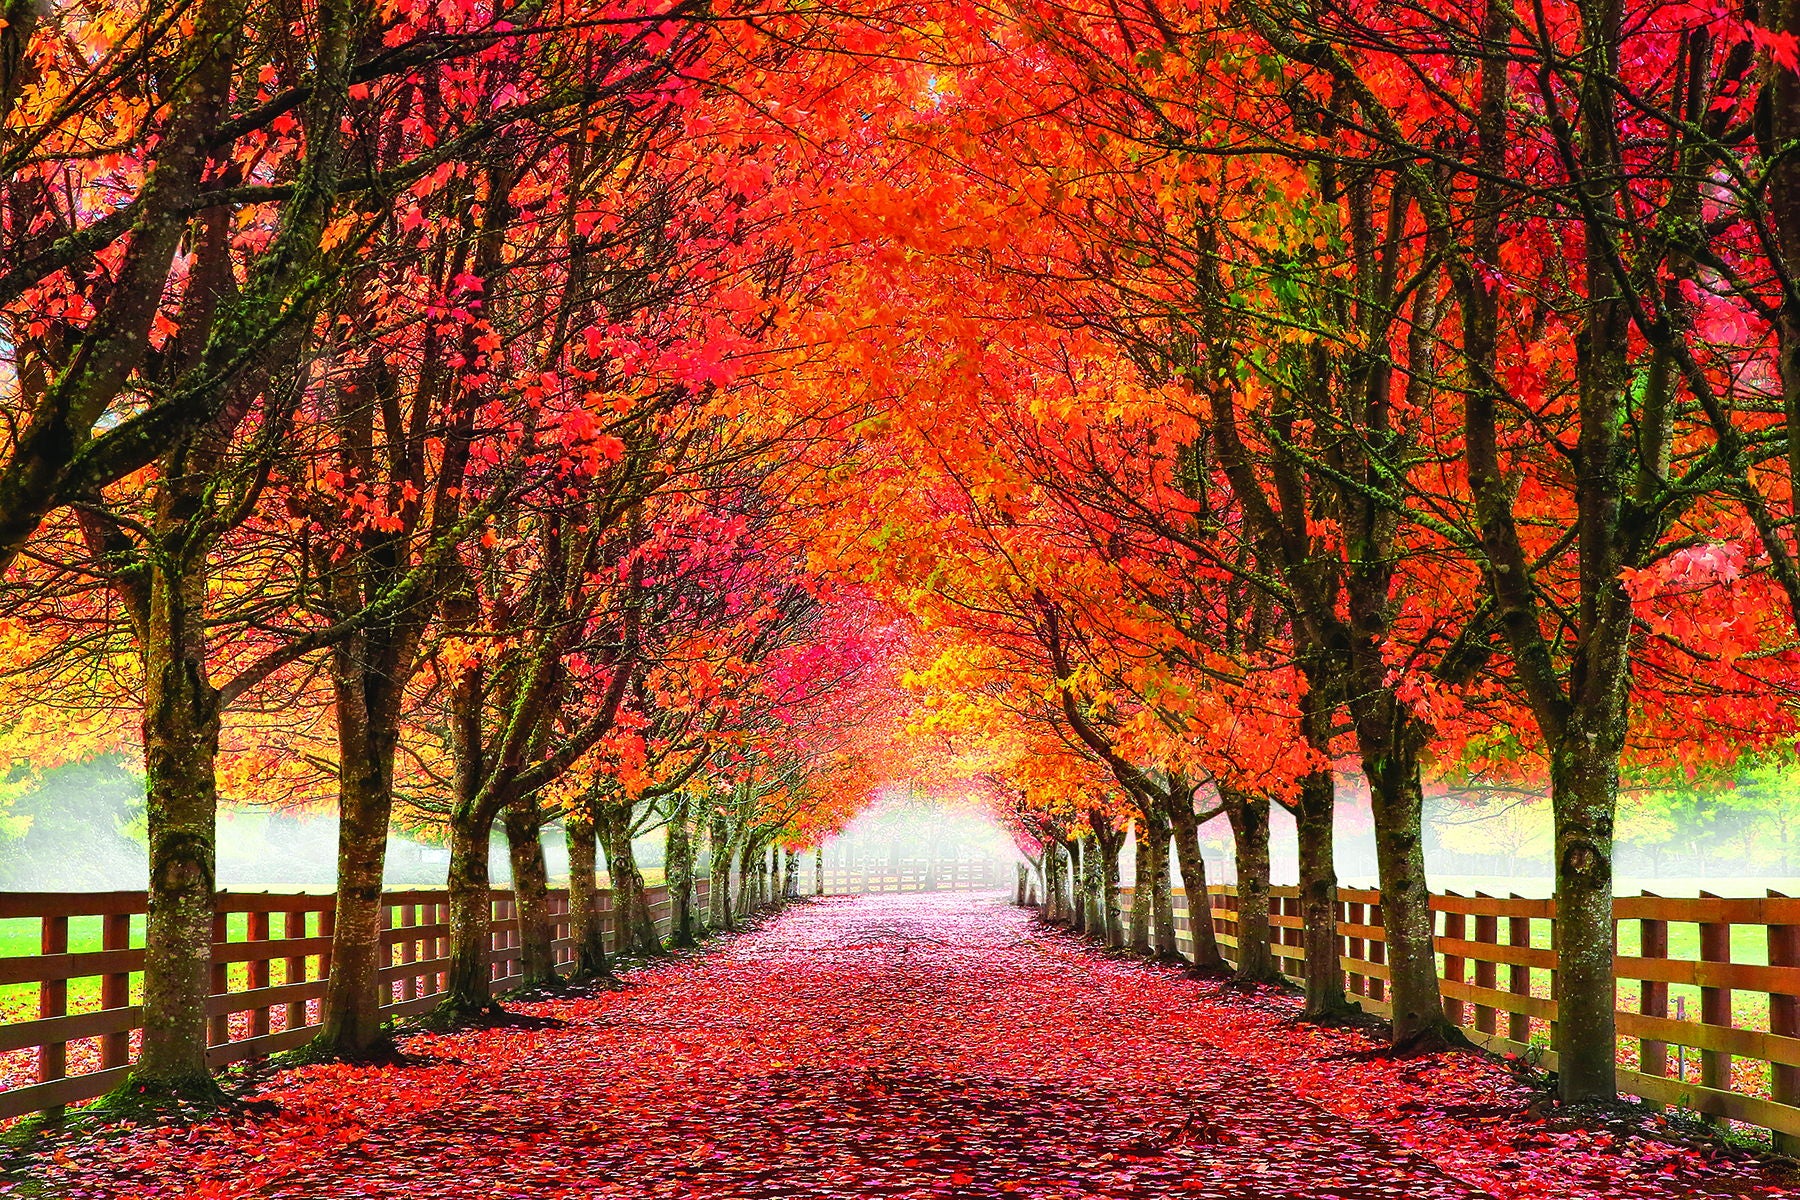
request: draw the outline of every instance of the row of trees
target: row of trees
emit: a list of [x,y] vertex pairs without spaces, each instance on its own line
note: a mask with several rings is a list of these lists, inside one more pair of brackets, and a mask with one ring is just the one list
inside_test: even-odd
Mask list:
[[[1272,805],[1295,814],[1314,1019],[1346,1008],[1334,946],[1333,816],[1343,770],[1366,781],[1376,828],[1397,1045],[1423,1049],[1457,1040],[1438,993],[1420,820],[1428,787],[1548,786],[1554,815],[1561,1090],[1574,1101],[1613,1090],[1612,865],[1619,779],[1710,772],[1792,737],[1800,568],[1794,528],[1800,406],[1793,14],[1678,2],[1444,0],[1408,7],[1262,0],[752,9],[343,0],[252,11],[232,0],[10,15],[0,37],[7,379],[0,513],[20,746],[45,752],[141,710],[153,895],[141,1088],[205,1089],[200,1057],[218,787],[327,789],[343,821],[334,973],[322,1049],[362,1054],[380,1038],[375,988],[382,845],[396,810],[449,827],[457,956],[451,1013],[482,1008],[487,838],[500,825],[529,889],[545,814],[564,815],[580,892],[600,855],[631,890],[630,835],[666,821],[678,877],[703,839],[753,873],[770,840],[804,841],[879,779],[948,779],[978,790],[1064,872],[1108,895],[1127,825],[1145,848],[1145,939],[1172,949],[1167,881],[1202,882],[1197,825],[1222,815],[1233,829],[1248,928],[1257,927]],[[1273,973],[1251,936],[1239,970]]]
[[[1794,14],[1741,6],[1447,0],[1414,6],[1193,0],[1081,6],[1045,3],[965,17],[939,40],[933,105],[910,116],[904,138],[933,149],[930,168],[893,164],[894,185],[926,196],[945,235],[881,283],[902,332],[883,351],[916,400],[870,438],[889,535],[845,534],[837,552],[868,563],[938,639],[913,679],[958,765],[1045,854],[1052,898],[1068,873],[1109,895],[1122,829],[1136,828],[1161,932],[1169,842],[1191,889],[1204,881],[1193,825],[1222,814],[1234,832],[1248,929],[1265,909],[1270,805],[1294,814],[1308,954],[1307,1016],[1330,1021],[1347,1006],[1335,946],[1333,817],[1342,772],[1366,782],[1376,830],[1397,1047],[1420,1050],[1460,1041],[1440,1002],[1420,821],[1427,788],[1548,787],[1558,908],[1559,1088],[1573,1102],[1614,1094],[1613,859],[1620,779],[1718,778],[1740,757],[1792,739],[1796,630],[1794,431],[1800,430],[1794,286],[1796,74]],[[1249,977],[1274,974],[1254,935],[1238,968]]]
[[[760,375],[805,359],[789,338],[792,311],[834,254],[797,221],[777,222],[823,184],[818,150],[765,110],[769,88],[795,99],[832,84],[822,21],[699,4],[595,5],[578,0],[421,4],[339,0],[258,8],[235,0],[179,0],[174,4],[10,7],[0,37],[0,167],[7,372],[0,464],[0,537],[11,749],[39,768],[134,744],[143,753],[149,872],[143,1047],[124,1090],[135,1102],[216,1097],[204,1059],[219,795],[336,808],[338,898],[318,1055],[363,1058],[383,1051],[381,884],[393,824],[434,825],[450,842],[451,968],[442,1017],[461,1020],[489,1009],[489,859],[496,828],[506,836],[521,914],[526,986],[555,984],[541,832],[559,821],[568,839],[579,975],[607,971],[594,895],[604,860],[629,951],[660,951],[631,840],[663,828],[678,942],[766,898],[795,853],[838,823],[871,738],[869,672],[891,634],[856,591],[811,574],[787,520],[823,443],[855,409],[762,385]],[[713,864],[712,912],[695,912],[693,878],[702,859]]]

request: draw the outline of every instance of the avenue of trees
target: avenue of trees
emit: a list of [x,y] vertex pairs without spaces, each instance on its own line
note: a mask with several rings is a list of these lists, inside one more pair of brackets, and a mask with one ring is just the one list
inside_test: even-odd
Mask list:
[[[1376,831],[1397,1048],[1455,1043],[1438,991],[1421,818],[1436,789],[1548,788],[1558,905],[1560,1090],[1571,1101],[1613,1092],[1612,881],[1621,780],[1716,780],[1794,740],[1800,579],[1794,484],[1800,477],[1800,8],[1599,0],[1290,4],[1283,0],[850,6],[476,0],[113,0],[83,8],[9,3],[0,36],[0,532],[7,739],[16,761],[46,766],[127,748],[143,757],[151,902],[137,1093],[204,1096],[205,1000],[219,798],[278,792],[337,812],[339,893],[321,1055],[380,1052],[378,891],[395,822],[433,824],[450,843],[454,972],[446,1020],[486,1011],[487,846],[506,836],[526,931],[527,984],[553,984],[540,832],[558,822],[568,838],[582,972],[605,971],[591,900],[604,861],[632,950],[656,950],[631,838],[663,828],[680,941],[700,928],[690,885],[699,862],[738,867],[704,918],[726,926],[787,851],[812,844],[890,779],[976,790],[1038,860],[1055,914],[1172,955],[1171,881],[1204,886],[1198,826],[1219,816],[1233,832],[1246,929],[1238,974],[1272,978],[1265,928],[1271,809],[1294,814],[1309,958],[1306,1016],[1335,1021],[1348,1008],[1334,946],[1333,817],[1346,773],[1366,783]],[[1128,830],[1137,840],[1140,914],[1111,902]]]

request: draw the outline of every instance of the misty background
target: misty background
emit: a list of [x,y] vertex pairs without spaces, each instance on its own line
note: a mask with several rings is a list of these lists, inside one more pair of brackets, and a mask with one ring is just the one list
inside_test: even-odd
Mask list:
[[[1768,764],[1746,768],[1729,788],[1714,784],[1628,789],[1621,795],[1616,856],[1619,890],[1691,895],[1701,889],[1740,894],[1800,888],[1800,768]],[[48,772],[18,787],[0,813],[0,891],[137,890],[146,886],[143,780],[122,757],[104,757]],[[1551,891],[1551,815],[1545,795],[1519,790],[1446,791],[1426,799],[1426,855],[1431,885],[1439,890],[1548,895]],[[1019,858],[1010,837],[971,805],[941,803],[895,788],[824,846],[830,867],[879,869],[910,862]],[[334,885],[337,824],[331,815],[228,804],[221,811],[218,835],[219,886],[236,889],[331,889]],[[1342,883],[1374,887],[1376,874],[1372,828],[1359,780],[1341,778],[1336,860]],[[448,851],[431,829],[390,838],[386,880],[390,886],[441,887],[447,874]],[[1276,805],[1271,825],[1275,883],[1296,882],[1293,820]],[[1229,831],[1221,817],[1201,829],[1210,880],[1234,881]],[[655,877],[663,862],[663,834],[655,829],[634,843],[638,862]],[[543,838],[552,876],[566,878],[567,860],[560,827],[550,827]],[[496,838],[491,859],[497,885],[511,881],[503,840]]]

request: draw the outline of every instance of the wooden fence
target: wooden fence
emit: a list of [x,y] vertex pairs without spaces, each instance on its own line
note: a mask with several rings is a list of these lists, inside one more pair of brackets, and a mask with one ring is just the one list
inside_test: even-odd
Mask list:
[[[1800,899],[1773,894],[1765,898],[1673,898],[1645,895],[1615,899],[1620,1091],[1646,1100],[1771,1130],[1784,1151],[1800,1150]],[[1442,989],[1448,1013],[1475,1041],[1496,1051],[1520,1054],[1554,1070],[1554,899],[1449,894],[1432,896]],[[1366,1010],[1386,1015],[1387,968],[1380,893],[1373,890],[1339,889],[1339,950],[1347,990]],[[1273,950],[1285,973],[1299,978],[1304,960],[1297,888],[1276,887],[1270,902]],[[1226,958],[1234,958],[1237,941],[1237,888],[1209,888],[1213,927]],[[1176,895],[1178,942],[1185,952],[1193,946],[1185,896]],[[1121,901],[1129,909],[1130,888]]]
[[[109,893],[0,893],[0,920],[38,923],[40,953],[0,956],[0,1066],[0,1085],[28,1070],[30,1081],[0,1091],[0,1121],[96,1098],[118,1085],[128,1071],[143,1016],[133,997],[144,960],[142,937],[145,892]],[[329,893],[221,893],[217,898],[213,942],[208,1059],[213,1067],[260,1058],[304,1044],[317,1030],[332,937],[334,897]],[[405,890],[383,894],[385,1012],[398,1016],[428,1010],[443,992],[449,949],[448,896],[444,890]],[[492,975],[497,991],[520,977],[518,916],[510,891],[493,892]],[[557,964],[572,963],[567,891],[555,890],[551,899]],[[649,891],[658,927],[667,932],[671,911],[665,888]],[[29,1014],[31,988],[36,987],[35,1017],[18,1018],[21,1003]],[[610,893],[601,892],[601,910],[611,913]],[[35,1058],[35,1070],[17,1061],[21,1055]],[[698,882],[703,912],[707,881]]]
[[990,859],[973,861],[930,863],[903,863],[895,867],[826,867],[824,871],[824,893],[832,895],[855,895],[889,893],[942,891],[977,891],[992,890],[1008,886],[1003,876],[1005,866]]

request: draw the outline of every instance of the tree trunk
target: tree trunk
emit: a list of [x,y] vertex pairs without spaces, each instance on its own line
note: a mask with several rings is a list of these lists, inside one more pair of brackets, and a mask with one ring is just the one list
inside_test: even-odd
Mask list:
[[1301,1018],[1318,1022],[1338,1021],[1355,1011],[1346,996],[1341,965],[1342,944],[1337,925],[1337,887],[1334,858],[1334,826],[1335,788],[1332,772],[1328,766],[1303,777],[1295,814],[1298,845],[1299,898],[1303,929],[1305,1003]]
[[332,653],[333,696],[339,747],[337,885],[330,966],[322,1008],[322,1028],[312,1044],[318,1052],[350,1059],[371,1057],[387,1044],[381,1009],[384,1000],[378,972],[389,963],[389,948],[384,944],[381,900],[393,791],[393,769],[399,733],[391,680],[371,667],[378,660],[387,661],[381,647],[366,635],[339,644]]
[[142,723],[146,774],[149,873],[141,1051],[126,1085],[129,1090],[212,1102],[220,1095],[206,1062],[216,862],[216,763],[219,733],[218,694],[208,681],[204,613],[205,570],[190,568],[170,578],[171,568],[158,563],[152,570],[149,623],[142,647],[146,700]]
[[814,848],[814,896],[821,896],[825,895],[825,886],[824,877],[825,863],[822,843]]
[[689,797],[679,792],[672,800],[666,834],[665,858],[667,887],[671,909],[671,946],[690,947],[697,944],[697,926],[694,902],[694,852]]
[[[1415,733],[1403,730],[1386,741],[1386,752],[1363,756],[1364,772],[1370,786],[1389,977],[1389,997],[1395,1049],[1426,1052],[1464,1041],[1444,1013],[1438,979],[1434,932],[1435,917],[1431,910],[1422,849],[1422,798]],[[1396,715],[1396,723],[1408,720]]]
[[491,987],[492,901],[489,867],[489,823],[469,819],[457,820],[453,815],[448,887],[450,938],[450,960],[446,976],[446,991],[436,1010],[442,1016],[456,1022],[495,1011]]
[[606,861],[612,893],[616,953],[655,958],[665,952],[649,905],[646,884],[632,854],[629,811],[623,803],[602,801],[597,806],[597,828]]
[[[1104,834],[1097,834],[1101,881],[1102,910],[1101,925],[1107,945],[1115,949],[1123,948],[1125,944],[1125,930],[1119,895],[1121,880],[1120,856],[1123,843],[1123,832],[1108,826]],[[1024,891],[1025,876],[1021,871],[1020,884],[1021,897]]]
[[1025,864],[1021,863],[1016,865],[1016,880],[1015,903],[1018,907],[1023,907],[1027,904],[1028,884],[1031,869]]
[[789,849],[786,853],[786,870],[784,886],[784,900],[790,900],[797,898],[799,886],[798,849]]
[[736,909],[747,917],[756,910],[756,875],[761,853],[753,841],[747,840],[740,851],[738,872],[739,876]]
[[1072,890],[1071,927],[1077,934],[1087,934],[1090,928],[1091,888],[1088,864],[1084,863],[1079,838],[1071,838],[1063,844],[1068,857],[1070,880]]
[[1578,718],[1563,746],[1554,749],[1552,759],[1552,794],[1556,834],[1555,998],[1558,1006],[1555,1027],[1559,1096],[1566,1102],[1610,1100],[1616,1096],[1616,988],[1614,975],[1615,929],[1613,918],[1613,832],[1624,719],[1622,710],[1615,730],[1601,729],[1590,739],[1588,722]]
[[1170,961],[1182,961],[1179,953],[1174,920],[1169,846],[1170,828],[1167,817],[1158,809],[1153,809],[1146,821],[1153,849],[1153,885],[1150,918],[1152,942],[1157,958]]
[[508,805],[503,820],[512,872],[514,900],[520,934],[520,987],[533,990],[561,985],[554,954],[554,928],[549,907],[548,874],[541,838],[542,814],[535,796],[521,796]]
[[1269,804],[1267,796],[1236,792],[1226,795],[1226,811],[1233,827],[1237,866],[1239,910],[1237,916],[1238,956],[1234,978],[1241,983],[1282,983],[1271,949],[1270,902]]
[[583,796],[565,818],[564,825],[570,865],[570,910],[571,938],[574,944],[573,979],[581,980],[610,977],[611,972],[606,953],[597,874],[597,836],[588,798]]
[[1109,933],[1107,914],[1110,907],[1106,892],[1106,874],[1102,860],[1103,854],[1100,841],[1091,831],[1083,840],[1083,865],[1089,899],[1088,905],[1087,928],[1089,935],[1104,943],[1108,943]]
[[1152,953],[1151,910],[1155,869],[1149,835],[1145,818],[1140,814],[1134,818],[1134,889],[1130,919],[1129,939],[1130,947],[1136,953],[1146,956]]
[[711,924],[716,929],[728,931],[736,928],[732,902],[731,871],[733,853],[730,841],[730,828],[726,816],[715,814],[710,824],[709,849],[709,903],[711,911]]
[[1199,844],[1197,815],[1193,812],[1191,800],[1184,795],[1173,802],[1169,813],[1176,857],[1179,863],[1193,941],[1193,964],[1196,969],[1215,969],[1224,965],[1213,925],[1204,860]]

